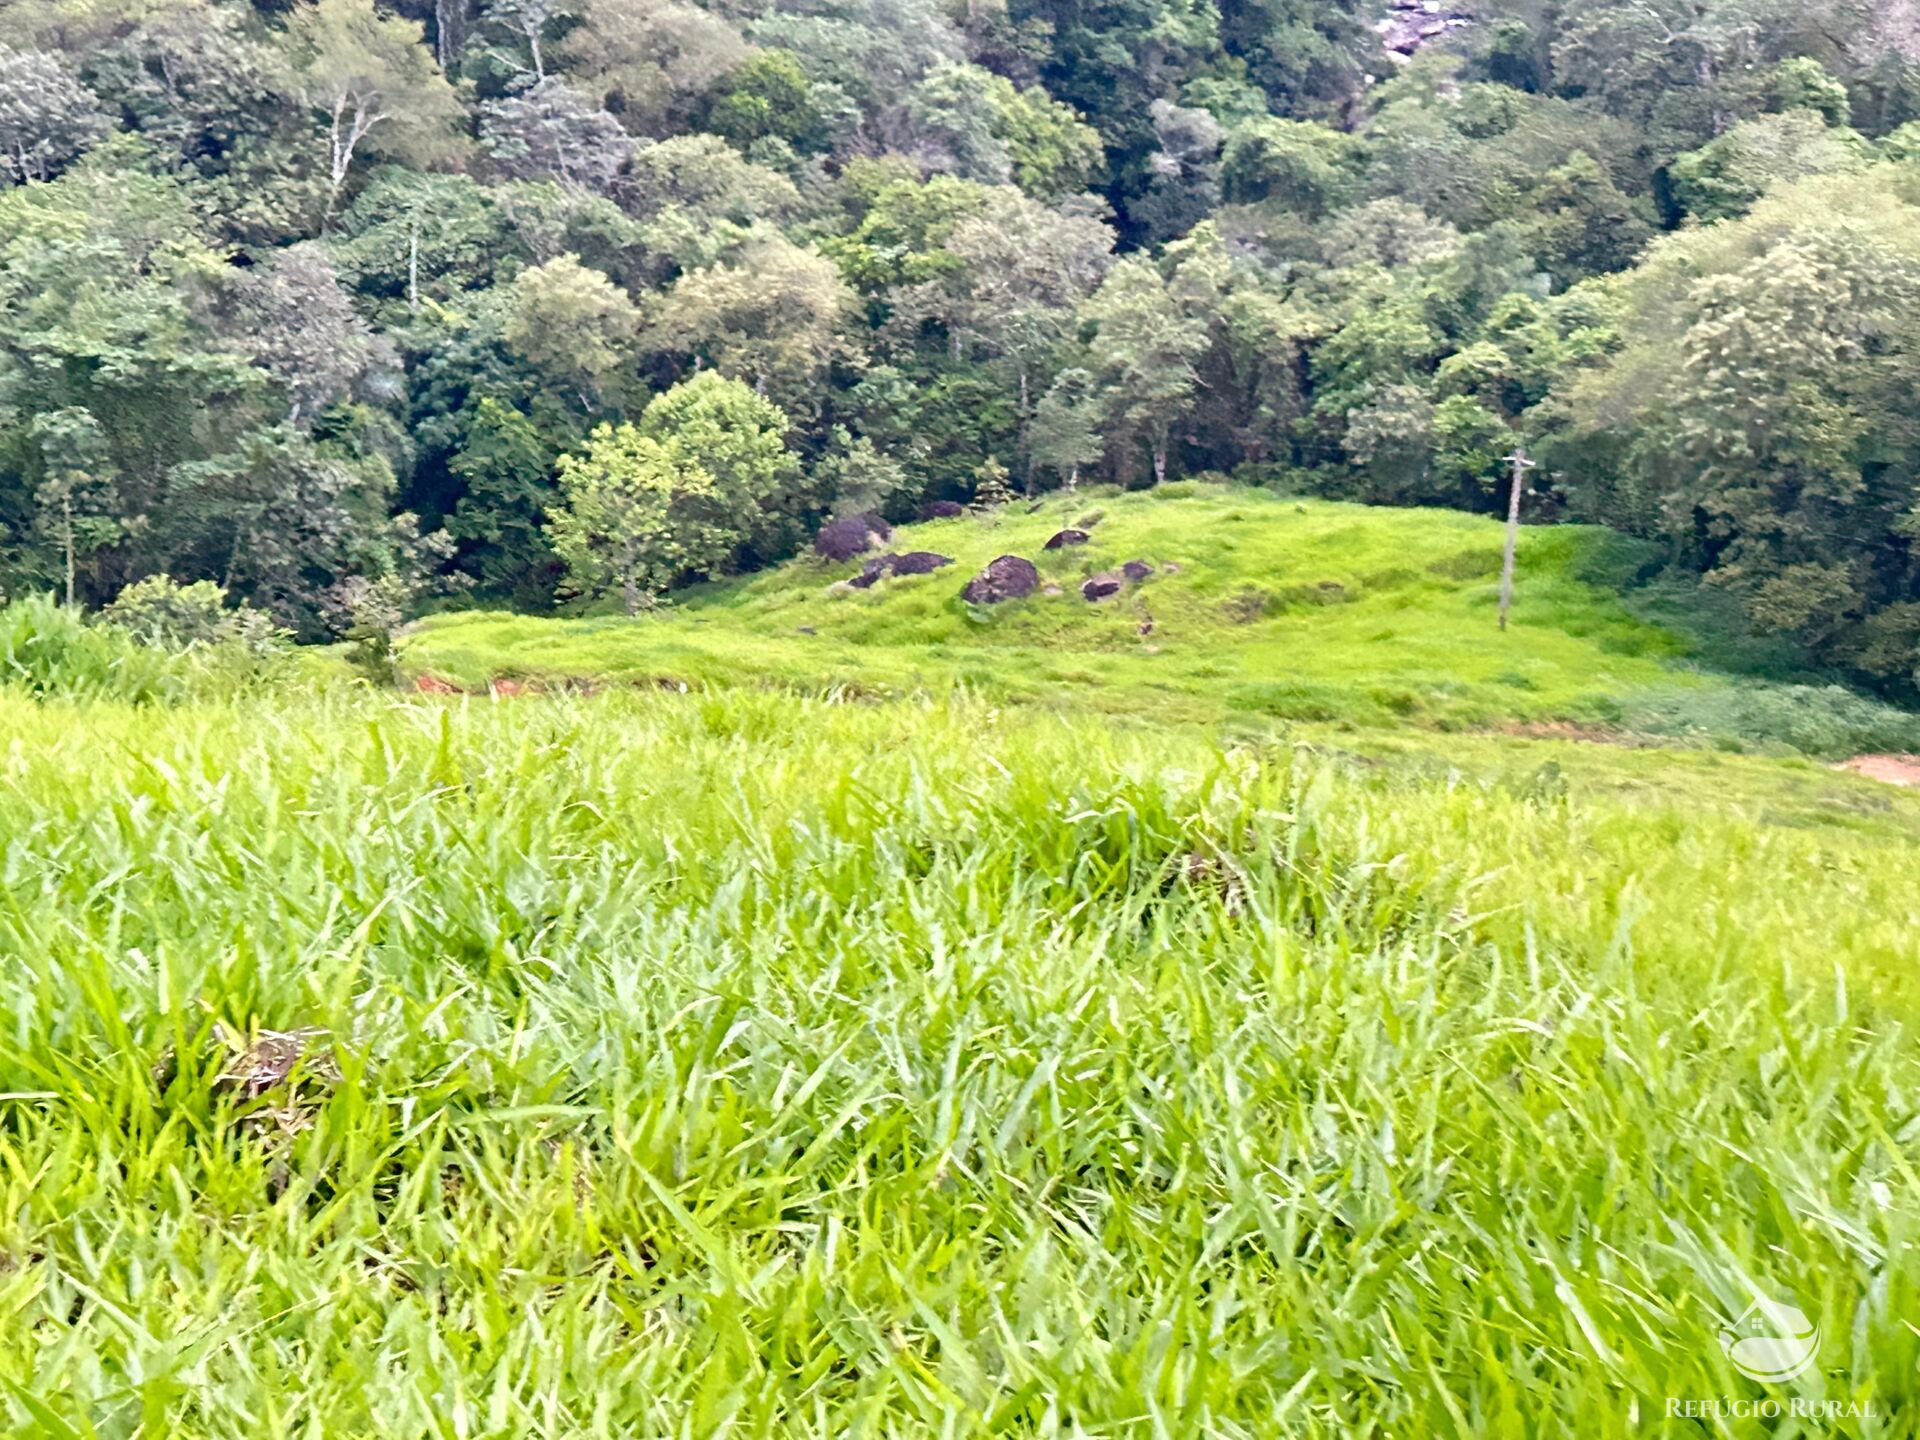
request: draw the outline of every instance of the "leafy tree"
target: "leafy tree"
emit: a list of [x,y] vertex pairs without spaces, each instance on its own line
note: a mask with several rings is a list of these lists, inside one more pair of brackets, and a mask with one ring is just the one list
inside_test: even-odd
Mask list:
[[425,158],[445,146],[451,124],[459,114],[456,96],[423,47],[420,25],[376,12],[371,0],[310,0],[295,11],[288,26],[295,59],[295,82],[302,99],[317,112],[326,129],[328,189],[325,216],[330,222],[357,157],[365,147],[401,160]]
[[557,383],[568,385],[584,409],[591,411],[617,391],[636,354],[640,313],[625,294],[603,275],[568,255],[520,273],[511,286],[504,338],[507,345]]
[[1165,481],[1174,425],[1188,412],[1199,379],[1194,365],[1207,346],[1206,320],[1187,313],[1153,264],[1130,256],[1114,266],[1100,287],[1081,308],[1081,319],[1096,334],[1094,374],[1108,414],[1110,454],[1122,453],[1135,435],[1146,437],[1155,483]]
[[1360,157],[1359,145],[1349,136],[1320,124],[1263,117],[1240,125],[1228,138],[1221,162],[1221,186],[1227,200],[1239,202],[1272,201],[1313,219],[1342,204],[1357,186]]
[[850,295],[831,262],[774,234],[760,233],[728,261],[682,274],[664,297],[650,335],[654,348],[677,355],[690,355],[724,375],[744,379],[759,393],[794,412],[811,413],[820,408],[820,389],[830,366],[850,354],[844,330],[852,309]]
[[706,119],[706,127],[743,151],[762,139],[777,138],[803,152],[823,148],[827,141],[824,117],[814,101],[812,83],[794,55],[778,50],[763,50],[750,56],[718,82]]
[[1019,88],[1004,77],[996,75],[988,83],[987,95],[993,111],[993,131],[1006,147],[1013,180],[1025,191],[1041,200],[1053,200],[1086,190],[1105,168],[1099,136],[1071,107],[1053,99],[1038,85]]
[[564,184],[603,193],[610,192],[633,145],[615,117],[598,109],[564,80],[548,76],[534,84],[482,105],[480,115],[480,145],[497,173],[513,179],[553,178]]
[[459,558],[484,593],[505,596],[526,604],[540,604],[552,595],[559,565],[544,527],[556,493],[552,479],[559,451],[527,415],[492,397],[482,397],[467,431],[465,443],[449,467],[465,491],[446,520],[446,532],[461,545]]
[[1920,368],[1920,338],[1911,322],[1920,287],[1920,214],[1911,201],[1889,197],[1867,174],[1806,180],[1771,191],[1747,216],[1664,240],[1620,285],[1629,309],[1619,320],[1627,344],[1571,377],[1564,390],[1574,423],[1552,458],[1567,469],[1580,508],[1627,529],[1664,536],[1674,556],[1738,595],[1755,624],[1819,647],[1830,658],[1884,648],[1885,624],[1876,637],[1875,614],[1917,598],[1909,528],[1920,442],[1904,399]]
[[1687,214],[1706,222],[1744,214],[1770,185],[1808,175],[1858,169],[1868,162],[1867,148],[1861,137],[1849,130],[1831,128],[1821,116],[1811,110],[1796,110],[1742,122],[1699,149],[1677,158],[1669,169],[1675,198]]
[[1076,367],[1063,370],[1037,404],[1028,432],[1028,451],[1034,463],[1055,473],[1069,489],[1077,485],[1082,470],[1100,462],[1106,446],[1100,432],[1101,408],[1094,377],[1088,370]]
[[72,608],[77,602],[79,564],[85,555],[118,537],[121,531],[109,445],[96,418],[85,409],[71,408],[36,415],[29,428],[40,454],[42,479],[35,492],[41,533],[55,548],[60,562],[65,603]]
[[799,463],[785,443],[792,422],[784,411],[739,381],[708,371],[670,388],[650,401],[638,422],[641,435],[656,439],[712,477],[716,495],[729,516],[735,539],[735,560],[771,560],[789,552],[804,533],[803,519],[814,498],[802,490]]
[[650,403],[639,424],[597,427],[584,455],[561,457],[559,473],[561,500],[548,525],[553,548],[567,566],[572,589],[588,596],[617,591],[629,616],[647,607],[680,575],[713,573],[744,549],[764,545],[787,528],[780,510],[799,468],[781,439],[788,425],[785,415],[739,383],[708,373],[666,392]]
[[559,474],[561,500],[546,528],[553,549],[567,567],[567,590],[590,598],[617,592],[628,617],[652,606],[663,591],[685,572],[703,572],[719,564],[732,547],[734,536],[721,515],[712,476],[659,441],[626,424],[595,428],[585,455],[560,457]]
[[47,180],[110,129],[97,97],[68,71],[57,56],[0,44],[0,172],[14,181]]
[[576,24],[558,44],[571,80],[586,89],[633,133],[662,138],[688,119],[721,80],[745,61],[749,50],[737,29],[709,10],[677,0],[578,0]]
[[278,253],[267,265],[254,269],[237,287],[237,311],[253,363],[273,378],[290,402],[287,419],[296,424],[346,396],[357,381],[377,364],[392,364],[391,348],[362,320],[339,285],[326,251],[314,242],[303,242]]

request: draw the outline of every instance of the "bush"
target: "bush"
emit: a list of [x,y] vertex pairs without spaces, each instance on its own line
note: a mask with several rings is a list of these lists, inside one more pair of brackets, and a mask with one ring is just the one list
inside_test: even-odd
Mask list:
[[102,622],[122,629],[141,642],[167,649],[184,651],[198,646],[233,645],[257,654],[268,654],[285,642],[285,635],[265,613],[245,605],[228,607],[226,590],[208,580],[182,585],[165,575],[155,575],[126,587],[101,613]]

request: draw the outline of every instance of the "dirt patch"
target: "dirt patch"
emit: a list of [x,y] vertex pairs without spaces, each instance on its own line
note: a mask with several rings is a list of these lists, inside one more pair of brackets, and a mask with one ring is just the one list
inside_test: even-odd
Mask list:
[[419,676],[415,679],[413,687],[417,693],[430,694],[457,694],[464,693],[460,687],[440,677],[427,673]]
[[1908,754],[1862,754],[1844,761],[1837,768],[1884,782],[1909,787],[1920,787],[1920,755]]

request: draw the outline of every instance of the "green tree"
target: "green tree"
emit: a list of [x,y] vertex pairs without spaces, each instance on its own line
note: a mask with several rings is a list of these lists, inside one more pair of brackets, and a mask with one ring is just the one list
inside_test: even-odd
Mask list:
[[464,445],[448,466],[464,490],[446,522],[447,533],[461,545],[460,559],[484,593],[509,597],[524,603],[539,603],[552,595],[557,560],[544,527],[556,493],[552,477],[558,457],[556,448],[529,417],[491,396],[481,400],[468,427]]
[[1196,365],[1208,342],[1206,319],[1187,312],[1154,265],[1140,257],[1127,257],[1114,266],[1098,290],[1081,306],[1081,320],[1094,331],[1094,376],[1107,412],[1110,433],[1109,454],[1126,446],[1134,436],[1146,437],[1155,484],[1166,479],[1173,428],[1189,411],[1198,381]]
[[559,469],[560,502],[547,526],[553,547],[567,567],[572,590],[589,596],[618,592],[629,616],[649,606],[680,576],[714,573],[740,551],[780,528],[779,509],[799,467],[782,441],[786,417],[739,383],[708,373],[655,398],[637,425],[599,426],[582,455],[561,457]]
[[323,225],[330,222],[357,157],[367,148],[397,159],[424,159],[445,148],[460,110],[457,99],[425,48],[419,24],[377,12],[371,0],[311,0],[294,11],[288,29],[299,95],[318,115],[326,130],[328,189]]
[[706,127],[744,152],[757,141],[769,138],[780,139],[802,152],[824,148],[827,140],[823,116],[814,102],[812,83],[794,55],[778,50],[764,50],[751,55],[718,83],[706,119]]
[[556,383],[568,386],[585,410],[591,412],[616,393],[635,357],[641,315],[629,298],[602,273],[581,264],[573,255],[566,255],[520,273],[511,286],[504,338],[508,346]]

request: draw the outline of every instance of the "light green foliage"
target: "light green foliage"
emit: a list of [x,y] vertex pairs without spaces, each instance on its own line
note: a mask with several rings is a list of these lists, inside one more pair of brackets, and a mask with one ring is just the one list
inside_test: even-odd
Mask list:
[[164,575],[153,575],[126,587],[100,613],[100,621],[124,630],[143,643],[178,650],[227,645],[266,655],[286,638],[263,612],[244,605],[232,606],[224,589],[208,581],[183,585]]
[[729,260],[684,273],[663,298],[649,336],[655,349],[699,358],[725,375],[742,379],[775,402],[803,413],[818,393],[819,381],[832,364],[847,353],[845,329],[853,301],[831,260],[773,234],[758,233]]
[[639,423],[597,427],[584,455],[560,457],[561,504],[553,511],[547,530],[554,550],[568,568],[572,589],[588,597],[617,591],[629,616],[648,606],[678,576],[715,573],[740,550],[792,544],[794,519],[783,503],[798,466],[784,444],[787,417],[742,385],[709,372],[658,396],[648,406]]
[[[1699,545],[1702,521],[1715,544],[1699,558],[1711,577],[1739,594],[1757,625],[1796,635],[1833,656],[1867,643],[1861,623],[1879,607],[1905,598],[1899,582],[1876,565],[1889,547],[1905,548],[1900,526],[1915,500],[1908,460],[1883,473],[1863,465],[1862,456],[1911,456],[1915,443],[1903,395],[1920,357],[1911,319],[1920,289],[1920,210],[1861,175],[1803,182],[1762,199],[1749,217],[1667,240],[1620,288],[1633,309],[1624,327],[1632,342],[1573,388],[1578,435],[1603,430],[1631,437],[1634,460],[1656,486],[1657,508],[1603,510],[1615,523],[1669,536],[1677,551]],[[1896,659],[1882,632],[1876,664],[1910,672],[1911,658]]]
[[588,597],[617,591],[628,617],[652,605],[657,595],[685,570],[703,571],[718,564],[731,549],[735,536],[720,518],[712,476],[659,441],[625,424],[596,427],[584,456],[562,455],[559,464],[560,503],[551,511],[546,530],[554,551],[567,567],[569,588]]
[[1230,134],[1221,160],[1221,182],[1226,199],[1239,202],[1270,201],[1312,219],[1335,207],[1353,190],[1357,177],[1361,150],[1352,137],[1320,124],[1263,117],[1243,123]]
[[1110,1432],[1532,1436],[1545,1415],[1592,1434],[1646,1434],[1672,1395],[1752,1395],[1715,1338],[1756,1286],[1793,1295],[1824,1330],[1812,1391],[1897,1414],[1916,1361],[1918,1193],[1889,1117],[1916,1083],[1909,948],[1920,803],[1800,764],[1426,737],[1346,756],[955,706],[835,705],[748,692],[447,703],[342,697],[145,712],[0,699],[0,827],[13,844],[0,1070],[9,1105],[0,1187],[14,1252],[0,1403],[22,1434],[80,1433],[117,1415],[193,1440],[255,1440],[264,1433],[582,1435]]
[[995,130],[1006,145],[1013,180],[1024,190],[1040,199],[1051,199],[1086,190],[1104,169],[1098,133],[1085,124],[1072,108],[1050,98],[1041,86],[1018,88],[1003,77],[995,76],[988,87],[995,118]]
[[450,128],[459,113],[455,95],[420,42],[422,29],[414,22],[378,12],[369,0],[303,0],[293,11],[288,34],[294,56],[295,84],[323,127],[329,188],[326,216],[333,215],[357,157],[366,149],[397,159],[426,160],[448,148]]
[[1205,311],[1182,302],[1185,298],[1149,261],[1130,256],[1113,266],[1097,291],[1082,305],[1081,320],[1094,332],[1094,374],[1109,411],[1110,450],[1131,448],[1138,436],[1146,439],[1154,481],[1165,480],[1172,427],[1183,413],[1199,380],[1195,367],[1208,342],[1208,318]]
[[824,149],[829,139],[823,116],[813,102],[811,82],[793,55],[777,50],[762,50],[752,54],[718,84],[706,121],[706,127],[744,151],[759,139],[776,138],[800,150]]
[[1867,162],[1869,151],[1859,136],[1850,130],[1832,128],[1824,117],[1812,110],[1795,110],[1745,121],[1700,149],[1675,159],[1670,171],[1676,199],[1689,215],[1706,222],[1744,214],[1770,185],[1807,176],[1859,169]]
[[576,386],[588,407],[615,394],[627,380],[625,372],[636,356],[641,315],[628,296],[602,273],[584,265],[574,256],[566,255],[522,273],[511,288],[505,334],[506,343],[558,383]]

